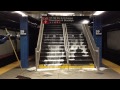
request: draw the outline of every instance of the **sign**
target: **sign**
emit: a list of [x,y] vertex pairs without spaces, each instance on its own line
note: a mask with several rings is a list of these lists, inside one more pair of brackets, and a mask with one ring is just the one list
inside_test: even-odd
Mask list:
[[100,30],[96,30],[96,35],[102,35],[102,31]]
[[26,34],[25,30],[20,30],[20,35],[26,35]]
[[43,16],[42,18],[43,24],[55,24],[68,23],[74,23],[85,19],[89,20],[89,16]]

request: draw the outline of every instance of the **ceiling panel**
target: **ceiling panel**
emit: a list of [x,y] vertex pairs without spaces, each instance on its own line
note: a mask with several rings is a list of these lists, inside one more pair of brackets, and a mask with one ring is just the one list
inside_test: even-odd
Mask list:
[[41,19],[40,18],[42,14],[46,14],[52,12],[56,13],[54,12],[59,13],[65,13],[63,12],[70,13],[75,13],[76,16],[79,16],[84,14],[85,16],[89,16],[94,12],[92,11],[24,11],[24,12],[33,17],[37,19]]

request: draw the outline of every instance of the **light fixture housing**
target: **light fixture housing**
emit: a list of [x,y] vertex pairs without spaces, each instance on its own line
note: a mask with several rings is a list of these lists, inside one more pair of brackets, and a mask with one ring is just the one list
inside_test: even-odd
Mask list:
[[95,15],[96,16],[101,14],[105,12],[106,11],[95,11],[93,15]]
[[74,13],[48,13],[49,15],[58,16],[72,16],[76,14]]
[[11,13],[16,13],[22,15],[22,17],[26,17],[29,16],[24,13],[25,12],[19,11],[14,11]]

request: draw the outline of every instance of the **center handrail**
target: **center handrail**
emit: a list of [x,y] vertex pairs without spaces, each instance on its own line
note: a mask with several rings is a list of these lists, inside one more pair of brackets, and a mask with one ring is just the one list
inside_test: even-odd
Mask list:
[[41,17],[41,22],[39,32],[37,44],[37,47],[35,49],[35,54],[36,66],[36,72],[39,65],[40,58],[41,48],[43,36],[44,25]]
[[66,54],[67,64],[69,64],[69,45],[68,36],[66,24],[62,24],[63,32],[64,44]]

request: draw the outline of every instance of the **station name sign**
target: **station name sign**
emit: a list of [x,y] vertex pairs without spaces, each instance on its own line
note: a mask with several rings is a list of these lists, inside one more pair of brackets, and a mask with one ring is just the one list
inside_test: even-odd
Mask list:
[[74,23],[80,21],[84,19],[89,19],[89,16],[43,16],[42,18],[42,22],[45,24],[55,24],[68,23]]

